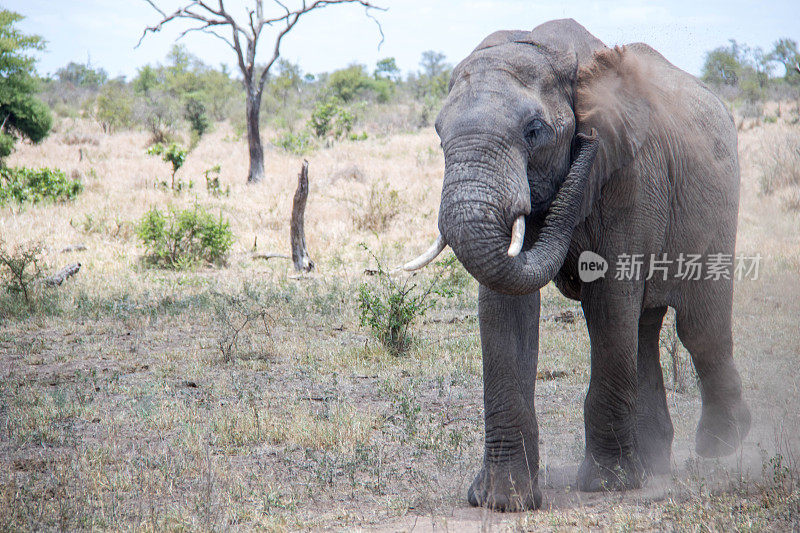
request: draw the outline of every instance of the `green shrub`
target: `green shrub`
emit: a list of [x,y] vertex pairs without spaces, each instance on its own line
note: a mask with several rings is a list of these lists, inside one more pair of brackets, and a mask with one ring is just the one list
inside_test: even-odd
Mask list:
[[273,140],[274,145],[288,152],[300,155],[306,154],[314,148],[312,136],[308,132],[304,131],[297,133],[286,131]]
[[171,189],[175,191],[175,175],[185,161],[188,151],[177,143],[171,143],[168,147],[161,143],[156,143],[148,149],[146,153],[149,155],[156,155],[161,156],[162,160],[171,164],[172,166],[172,174]]
[[6,157],[12,153],[15,142],[14,137],[1,131],[0,132],[0,160],[5,157]]
[[96,102],[95,117],[98,122],[105,133],[110,133],[121,128],[129,127],[133,122],[133,99],[129,89],[116,83],[106,85],[97,97]]
[[219,179],[221,170],[221,166],[218,164],[202,172],[205,178],[207,191],[210,195],[218,197],[223,195],[228,197],[230,193],[230,188],[228,185],[223,191]]
[[340,100],[344,102],[350,102],[363,92],[372,88],[375,81],[367,75],[364,65],[351,65],[349,67],[332,72],[329,77],[327,85],[330,91]]
[[453,253],[435,264],[443,269],[442,271],[439,283],[454,296],[463,292],[468,287],[471,277]]
[[156,208],[149,211],[137,225],[137,234],[147,249],[146,258],[150,264],[164,268],[183,269],[193,266],[202,261],[217,265],[223,265],[233,241],[233,236],[227,221],[223,221],[221,214],[219,220],[199,206],[192,209],[163,213]]
[[35,59],[30,51],[43,51],[46,43],[40,36],[23,34],[16,24],[25,18],[18,14],[0,7],[0,74],[0,149],[0,160],[11,153],[14,142],[20,138],[27,138],[36,143],[40,142],[50,131],[52,124],[52,117],[49,107],[35,96],[38,92],[39,82],[35,72]]
[[84,189],[80,180],[68,178],[62,170],[48,168],[32,169],[22,168],[0,168],[0,206],[11,200],[21,203],[25,202],[36,203],[48,200],[57,201],[73,200]]
[[350,133],[347,138],[351,141],[362,141],[367,139],[369,135],[365,132],[360,133],[362,134]]
[[189,123],[192,131],[198,138],[205,134],[210,129],[211,125],[210,121],[207,115],[205,106],[201,100],[195,96],[191,96],[187,98],[185,106],[185,117]]
[[307,126],[317,137],[321,138],[331,134],[335,139],[339,139],[349,134],[355,120],[355,116],[337,103],[337,99],[330,98],[325,101],[318,102],[313,110]]
[[166,92],[159,90],[151,90],[150,92],[137,98],[134,113],[137,122],[142,123],[150,133],[152,142],[159,143],[165,143],[174,141],[176,137],[176,130],[179,124],[182,112],[181,105],[178,98]]
[[[393,355],[400,355],[409,348],[412,340],[409,329],[416,319],[422,317],[437,301],[436,296],[450,298],[459,293],[461,288],[452,283],[445,275],[451,271],[454,264],[453,260],[436,262],[437,269],[432,277],[421,287],[412,282],[415,276],[408,277],[401,282],[393,278],[383,267],[376,257],[370,252],[377,263],[377,270],[374,277],[376,282],[371,284],[365,283],[360,285],[358,294],[359,318],[362,327],[369,327],[374,337]],[[365,250],[370,251],[362,244]]]

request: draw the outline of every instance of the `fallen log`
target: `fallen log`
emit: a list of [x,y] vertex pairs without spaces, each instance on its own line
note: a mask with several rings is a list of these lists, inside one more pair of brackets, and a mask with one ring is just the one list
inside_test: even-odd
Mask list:
[[254,259],[258,259],[267,260],[275,258],[282,259],[292,259],[292,257],[288,255],[284,254],[276,253],[255,253],[250,256]]
[[66,266],[54,274],[44,279],[44,283],[49,286],[60,286],[65,280],[74,275],[77,274],[81,267],[81,263],[74,263]]
[[74,245],[69,245],[65,247],[60,250],[61,253],[66,253],[78,251],[86,251],[87,247],[83,244],[72,244]]

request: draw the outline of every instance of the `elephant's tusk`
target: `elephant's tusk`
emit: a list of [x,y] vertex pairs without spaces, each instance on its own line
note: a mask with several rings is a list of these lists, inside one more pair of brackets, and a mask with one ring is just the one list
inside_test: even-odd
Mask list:
[[446,246],[444,239],[441,234],[440,234],[432,246],[417,258],[403,265],[402,269],[406,271],[412,271],[417,270],[427,265],[431,262],[443,251]]
[[513,224],[512,231],[511,242],[507,253],[509,257],[516,257],[521,251],[523,246],[525,233],[525,215],[518,217]]

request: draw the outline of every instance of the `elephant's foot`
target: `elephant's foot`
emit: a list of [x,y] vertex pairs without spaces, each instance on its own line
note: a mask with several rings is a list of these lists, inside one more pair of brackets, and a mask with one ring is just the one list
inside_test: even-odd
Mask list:
[[654,416],[645,421],[640,421],[637,432],[637,450],[639,458],[645,471],[650,474],[660,475],[669,473],[671,468],[671,449],[674,432],[672,424],[668,417],[660,419]]
[[667,440],[657,437],[649,438],[640,436],[638,444],[639,454],[643,468],[648,473],[656,475],[660,475],[669,473],[671,468],[671,439]]
[[751,417],[749,409],[743,401],[738,401],[733,408],[723,408],[704,404],[696,435],[696,451],[699,456],[709,458],[725,456],[734,453],[750,430]]
[[531,465],[531,467],[537,469],[532,472],[527,468],[514,467],[507,464],[501,465],[496,464],[491,466],[485,465],[479,472],[468,491],[468,500],[471,505],[486,507],[498,511],[515,512],[540,508],[542,501],[542,495],[538,485],[537,473],[539,465]]
[[579,469],[577,481],[579,491],[592,492],[616,490],[624,490],[641,488],[645,475],[641,462],[637,458],[627,454],[621,458],[608,462],[600,462],[588,452]]

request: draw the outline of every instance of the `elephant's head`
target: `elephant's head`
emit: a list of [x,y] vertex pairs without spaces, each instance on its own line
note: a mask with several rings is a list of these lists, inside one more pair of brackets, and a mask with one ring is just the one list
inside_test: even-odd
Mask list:
[[525,294],[539,289],[556,275],[566,256],[574,227],[587,210],[585,190],[599,144],[592,136],[577,133],[575,103],[579,68],[591,61],[593,52],[606,47],[572,19],[546,23],[529,32],[519,31],[496,32],[484,40],[453,72],[448,96],[435,123],[445,155],[445,174],[438,222],[440,238],[430,251],[405,267],[413,269],[433,258],[447,243],[474,278],[490,288],[506,294]]

